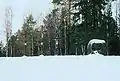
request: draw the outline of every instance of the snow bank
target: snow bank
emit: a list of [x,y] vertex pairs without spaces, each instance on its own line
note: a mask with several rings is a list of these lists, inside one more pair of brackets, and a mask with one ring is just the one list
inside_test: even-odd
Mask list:
[[11,58],[0,58],[0,81],[120,81],[119,74],[120,76],[120,57],[111,57],[99,56],[95,57],[91,55],[92,56],[87,55],[89,56],[46,56],[40,57],[42,56],[36,57],[29,57],[23,58],[25,57]]

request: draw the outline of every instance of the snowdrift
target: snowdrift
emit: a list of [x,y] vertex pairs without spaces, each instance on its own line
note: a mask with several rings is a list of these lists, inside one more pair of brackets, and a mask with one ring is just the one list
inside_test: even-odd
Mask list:
[[89,55],[87,56],[50,56],[30,57],[26,57],[10,58],[0,58],[0,81],[120,81],[120,57],[112,57],[96,55]]

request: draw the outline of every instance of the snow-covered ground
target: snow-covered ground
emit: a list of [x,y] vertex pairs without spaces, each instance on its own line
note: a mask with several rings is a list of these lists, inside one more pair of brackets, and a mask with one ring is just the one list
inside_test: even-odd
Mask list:
[[11,58],[0,58],[0,81],[120,81],[120,57],[110,56],[91,55],[87,55],[89,56],[45,56],[33,57],[29,57],[23,56],[25,57]]

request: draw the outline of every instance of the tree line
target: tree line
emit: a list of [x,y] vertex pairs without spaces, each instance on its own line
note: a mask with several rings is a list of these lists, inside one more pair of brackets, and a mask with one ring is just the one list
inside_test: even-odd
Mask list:
[[[35,19],[33,18],[32,14],[26,17],[22,26],[21,30],[18,30],[15,35],[12,35],[8,43],[8,56],[17,57],[25,55],[28,56],[38,56],[42,54],[47,56],[50,55],[86,55],[87,53],[87,46],[88,42],[92,39],[102,39],[106,41],[108,50],[108,55],[120,55],[120,50],[119,52],[120,46],[120,41],[119,36],[120,38],[119,27],[118,22],[120,18],[118,16],[118,21],[115,20],[112,16],[111,5],[114,0],[98,0],[100,1],[92,0],[53,0],[54,7],[55,7],[51,12],[51,13],[46,16],[43,20],[43,25],[36,26],[37,23]],[[2,54],[6,54],[5,53],[6,46],[1,49],[2,50]]]

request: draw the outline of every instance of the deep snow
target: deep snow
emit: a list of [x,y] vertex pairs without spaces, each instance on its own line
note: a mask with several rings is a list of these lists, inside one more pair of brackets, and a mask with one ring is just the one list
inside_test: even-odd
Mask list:
[[79,56],[45,56],[33,57],[29,57],[23,56],[25,57],[11,58],[0,58],[0,81],[120,81],[120,57],[110,56],[101,56],[97,54],[97,55]]

